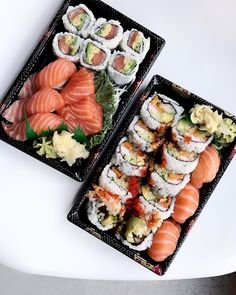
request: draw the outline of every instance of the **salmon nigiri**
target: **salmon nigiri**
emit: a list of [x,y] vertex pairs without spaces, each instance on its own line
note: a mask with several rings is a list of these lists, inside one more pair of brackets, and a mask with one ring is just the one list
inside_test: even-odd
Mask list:
[[64,101],[60,93],[53,89],[49,87],[45,87],[34,94],[31,98],[18,100],[13,103],[3,114],[4,118],[13,123],[18,122],[24,120],[25,113],[28,116],[39,113],[45,113],[52,112],[63,107],[64,105]]
[[[63,119],[59,116],[53,113],[44,113],[42,114],[37,114],[30,117],[28,119],[30,127],[38,134],[49,129],[51,130],[55,130],[63,123]],[[2,122],[2,125],[4,130],[8,136],[15,140],[22,141],[23,141],[27,140],[26,133],[26,125],[25,121],[20,121],[9,126]]]
[[215,147],[211,145],[212,146],[208,146],[206,150],[201,154],[199,162],[196,168],[193,172],[191,176],[191,182],[193,186],[197,188],[201,188],[204,183],[206,183],[210,182],[215,178],[220,166],[220,158],[218,152]]
[[94,76],[93,72],[85,68],[81,68],[80,70],[73,75],[69,82],[62,91],[61,93],[64,99],[66,105],[69,105],[77,102],[83,97],[95,94],[94,77]]
[[77,70],[75,64],[72,62],[62,58],[60,58],[53,62],[52,62],[41,70],[37,75],[35,79],[35,84],[37,89],[40,89],[44,87],[49,86],[56,89],[60,89],[72,76]]
[[195,213],[198,207],[199,203],[199,191],[194,187],[190,184],[187,184],[185,188],[182,190],[180,192],[176,197],[176,200],[174,208],[174,213],[173,211],[172,217],[175,221],[181,224],[182,224],[190,217]]
[[58,111],[58,114],[63,117],[68,127],[71,132],[79,126],[82,128],[86,135],[91,135],[100,132],[102,128],[103,122],[103,111],[101,106],[95,101],[93,97],[89,96],[85,97],[78,102],[74,104],[65,107]]
[[170,219],[168,219],[163,222],[161,226],[158,230],[154,235],[152,244],[150,248],[148,250],[148,255],[154,260],[158,262],[164,261],[168,256],[172,255],[176,248],[179,237],[180,236],[181,228],[176,222]]

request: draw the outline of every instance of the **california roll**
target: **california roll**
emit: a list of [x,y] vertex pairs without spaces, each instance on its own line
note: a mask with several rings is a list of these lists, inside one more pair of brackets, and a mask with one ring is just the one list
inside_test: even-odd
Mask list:
[[103,188],[104,190],[115,193],[121,197],[122,203],[125,203],[126,199],[132,198],[132,194],[128,191],[129,179],[130,178],[120,171],[118,167],[112,164],[107,164],[109,165],[106,165],[101,174],[99,178],[99,186]]
[[157,150],[163,142],[164,140],[163,138],[159,138],[156,132],[148,128],[144,123],[140,116],[135,116],[128,129],[127,132],[129,139],[132,142],[140,148],[141,150],[149,153]]
[[174,171],[178,173],[182,173],[187,174],[192,172],[196,167],[198,163],[199,159],[199,155],[195,152],[189,152],[185,150],[181,149],[176,145],[171,142],[167,143],[163,145],[162,155],[162,159],[163,163],[168,170],[170,170]]
[[81,65],[85,67],[96,71],[100,71],[105,69],[106,68],[111,55],[111,54],[110,50],[106,48],[106,47],[99,43],[90,39],[87,39],[84,43],[80,61]]
[[123,36],[122,40],[120,44],[121,49],[135,56],[139,59],[140,62],[142,62],[150,48],[150,38],[145,38],[145,37],[142,32],[139,31],[135,29],[130,30],[132,31],[126,31]]
[[177,173],[173,171],[167,169],[161,165],[157,164],[155,164],[154,169],[151,173],[149,179],[149,183],[153,188],[155,192],[157,192],[164,197],[169,195],[174,196],[178,194],[180,190],[182,190],[190,180],[190,174],[185,174]]
[[77,35],[70,33],[66,32],[64,33],[60,33],[56,34],[53,40],[53,50],[55,55],[60,58],[65,58],[73,62],[78,62],[80,58],[80,51],[82,47],[82,39]]
[[148,167],[148,159],[147,155],[138,148],[132,143],[129,141],[127,137],[124,137],[119,143],[114,156],[113,157],[112,162],[117,166],[119,166],[119,169],[125,174],[129,176],[132,176],[145,177],[147,173]]
[[139,66],[139,62],[137,58],[128,53],[119,51],[114,51],[110,59],[108,69],[108,74],[111,79],[112,80],[118,85],[122,86],[127,84],[135,80],[137,71],[138,71]]
[[69,32],[82,36],[83,38],[87,38],[95,22],[95,19],[93,14],[91,10],[87,9],[89,8],[83,4],[74,7],[73,6],[69,6],[67,10],[65,15],[62,17],[63,23],[65,27]]
[[172,129],[172,137],[173,141],[177,143],[179,147],[189,152],[194,152],[199,153],[203,152],[213,139],[213,135],[212,135],[208,132],[204,130],[201,130],[198,126],[193,124],[188,118],[184,117],[182,117]]
[[123,29],[119,21],[114,20],[110,20],[108,21],[104,18],[99,18],[96,22],[91,31],[90,36],[93,39],[101,43],[108,48],[112,50],[116,48],[119,44],[122,39],[123,35]]
[[122,218],[123,211],[119,196],[113,193],[105,191],[105,190],[98,186],[94,186],[94,191],[91,191],[88,193],[89,201],[87,205],[87,210],[88,218],[92,224],[93,224],[98,228],[103,231],[109,230],[115,227]]
[[172,126],[176,123],[183,112],[184,110],[177,102],[164,95],[155,93],[155,94],[147,99],[142,106],[141,111],[141,116],[143,120],[148,127],[153,130],[157,130],[161,133],[165,131],[167,127]]

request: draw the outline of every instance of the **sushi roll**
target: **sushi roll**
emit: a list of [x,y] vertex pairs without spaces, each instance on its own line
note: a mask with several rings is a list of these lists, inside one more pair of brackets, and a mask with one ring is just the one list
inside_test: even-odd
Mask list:
[[158,138],[157,134],[155,131],[151,130],[145,125],[143,121],[139,116],[135,116],[129,127],[127,132],[128,134],[129,140],[139,147],[141,150],[149,153],[157,150],[163,142],[165,140],[162,138]]
[[67,33],[60,33],[56,34],[53,40],[53,50],[55,55],[60,58],[65,58],[73,62],[78,62],[80,58],[80,52],[82,45],[82,39],[77,35],[70,33],[65,32]]
[[121,49],[135,56],[139,59],[140,62],[142,62],[150,48],[150,38],[145,38],[142,32],[135,30],[137,29],[133,29],[130,31],[126,31],[123,36],[122,40],[120,44]]
[[104,190],[98,186],[94,186],[94,191],[91,191],[88,193],[89,201],[87,205],[87,210],[88,218],[92,224],[93,224],[99,229],[103,231],[109,230],[115,227],[122,217],[122,207],[119,196],[110,192]]
[[96,21],[92,12],[85,5],[81,4],[80,5],[73,7],[74,6],[69,6],[67,10],[65,15],[62,17],[63,23],[66,29],[67,30],[72,33],[75,34],[82,36],[83,38],[87,38],[95,22]]
[[169,195],[174,196],[178,194],[180,190],[182,190],[190,180],[190,174],[184,174],[176,173],[173,171],[168,170],[164,167],[158,164],[155,164],[153,173],[152,171],[149,178],[149,184],[153,187],[154,191],[165,197]]
[[115,165],[119,166],[119,168],[122,172],[123,173],[129,176],[145,177],[147,173],[148,165],[148,158],[146,154],[142,152],[139,148],[137,148],[129,141],[127,137],[124,137],[119,143],[114,156],[113,155],[112,161]]
[[122,86],[127,84],[131,82],[136,78],[136,74],[138,70],[139,66],[139,62],[137,58],[126,52],[114,51],[110,59],[108,67],[108,74],[111,79],[112,80],[118,85]]
[[173,212],[175,203],[175,197],[169,195],[169,196],[164,197],[159,194],[154,192],[148,184],[146,184],[141,186],[141,190],[142,194],[141,198],[142,202],[145,206],[147,208],[150,210],[156,210],[159,212],[161,219],[165,220],[166,219],[170,217]]
[[92,39],[87,39],[84,43],[80,61],[81,65],[85,67],[96,71],[100,71],[105,69],[106,68],[111,55],[111,54],[110,50],[105,47],[101,44],[95,41],[90,40]]
[[212,135],[206,131],[202,130],[200,130],[198,126],[193,124],[188,118],[182,117],[172,129],[172,140],[177,143],[179,147],[189,152],[194,152],[199,153],[203,152],[213,139]]
[[167,127],[172,126],[176,123],[183,112],[184,110],[177,102],[164,95],[155,93],[155,94],[147,99],[142,106],[141,111],[141,116],[144,122],[150,129],[154,130],[158,130],[159,132],[163,132],[165,131]]
[[99,18],[96,22],[91,31],[90,36],[93,39],[101,43],[108,48],[112,50],[116,48],[119,44],[122,39],[123,35],[123,29],[119,21],[111,20],[107,21],[105,18]]
[[112,164],[107,164],[109,165],[106,165],[100,176],[99,181],[99,186],[103,188],[105,190],[109,192],[114,192],[121,197],[122,204],[123,203],[125,203],[127,199],[132,198],[132,194],[128,191],[128,187],[129,183],[128,184],[129,179],[128,178],[125,174],[120,171],[118,167]]
[[163,163],[168,170],[170,170],[174,171],[178,173],[188,174],[192,172],[196,167],[198,163],[199,159],[199,155],[195,152],[190,152],[181,149],[171,142],[169,142],[163,146],[162,155],[162,159]]
[[130,205],[125,214],[124,219],[120,228],[117,234],[117,238],[120,239],[123,244],[127,246],[131,249],[138,251],[143,251],[150,247],[153,239],[153,235],[161,225],[162,221],[159,214],[156,210],[148,210],[143,202],[140,198],[136,198]]

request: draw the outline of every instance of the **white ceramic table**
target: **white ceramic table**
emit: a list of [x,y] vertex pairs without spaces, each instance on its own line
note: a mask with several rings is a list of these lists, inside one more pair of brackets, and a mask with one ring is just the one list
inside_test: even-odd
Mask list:
[[[65,217],[72,205],[74,197],[80,186],[77,182],[52,169],[0,141],[0,262],[21,271],[38,274],[89,279],[112,279],[145,280],[193,278],[218,275],[236,271],[236,240],[235,229],[236,225],[235,212],[236,205],[235,190],[236,160],[231,164],[178,254],[166,275],[160,278],[113,249],[68,222]],[[218,0],[210,1],[201,0],[191,1],[151,0],[142,1],[132,0],[107,0],[105,1],[165,38],[167,43],[157,62],[146,80],[144,86],[154,74],[158,73],[229,111],[236,113],[235,95],[236,91],[236,61],[235,57],[236,45],[236,29],[235,22],[236,3],[232,0],[222,1]],[[60,5],[61,1],[51,0],[34,1],[30,0],[14,0],[1,2],[0,34],[1,38],[0,55],[0,98],[24,63]]]

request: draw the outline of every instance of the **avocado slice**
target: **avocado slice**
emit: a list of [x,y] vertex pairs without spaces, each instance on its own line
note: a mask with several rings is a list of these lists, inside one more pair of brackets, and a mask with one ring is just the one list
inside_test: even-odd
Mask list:
[[82,28],[86,18],[88,16],[86,12],[85,12],[83,13],[82,13],[77,16],[73,19],[72,18],[71,22],[73,25],[74,26],[79,30]]
[[135,59],[127,57],[125,57],[124,60],[124,66],[122,70],[121,69],[121,73],[125,74],[126,75],[130,75],[134,69],[137,65],[137,61]]
[[133,42],[132,48],[135,52],[140,53],[142,48],[143,43],[142,36],[139,34],[138,34],[135,39],[134,44]]
[[143,197],[148,201],[155,201],[157,198],[157,196],[155,196],[151,189],[149,185],[142,185],[141,189],[142,191]]
[[112,29],[112,25],[108,23],[107,23],[105,24],[104,24],[96,34],[101,37],[104,38],[106,38]]
[[141,243],[143,237],[148,235],[148,229],[146,224],[145,221],[139,218],[135,217],[132,217],[127,221],[125,233],[124,234],[128,242],[133,243],[137,243],[138,239]]
[[110,215],[102,221],[101,224],[103,227],[111,225],[117,222],[117,217],[112,215]]
[[77,54],[78,50],[77,42],[78,38],[74,36],[68,35],[66,35],[64,39],[66,44],[69,45],[70,49],[70,55],[74,56],[75,55]]
[[100,52],[100,48],[99,48],[95,45],[93,43],[89,42],[87,45],[85,57],[85,62],[88,64],[92,64],[92,60],[95,54],[98,54]]

